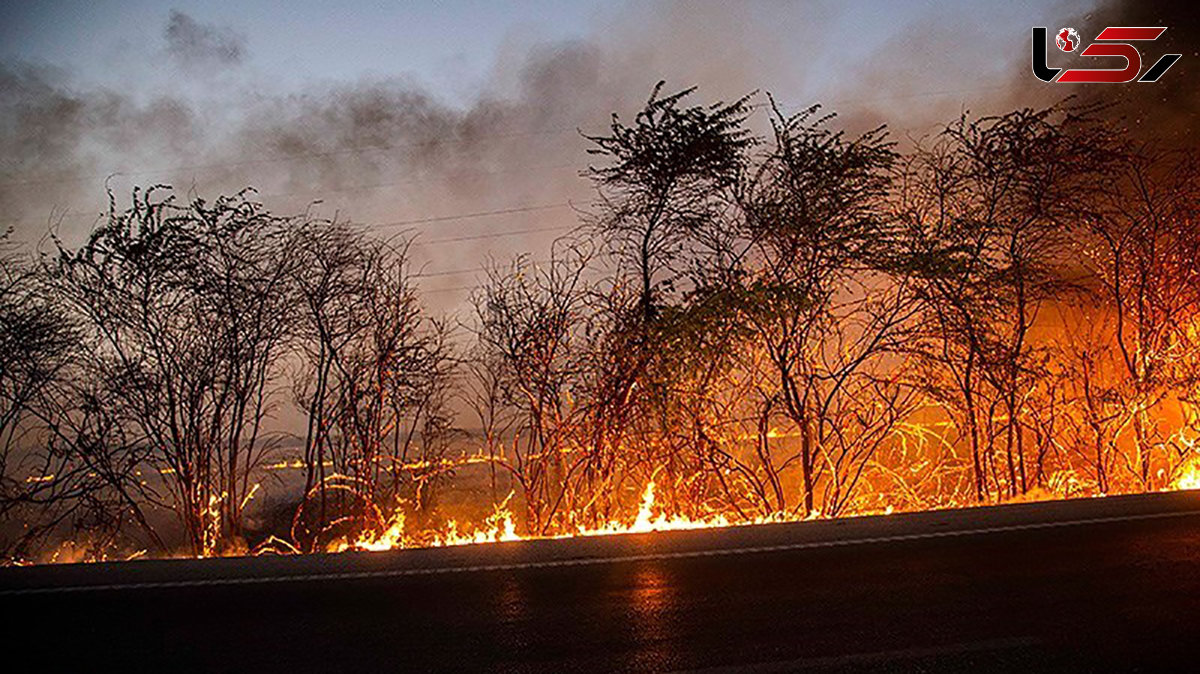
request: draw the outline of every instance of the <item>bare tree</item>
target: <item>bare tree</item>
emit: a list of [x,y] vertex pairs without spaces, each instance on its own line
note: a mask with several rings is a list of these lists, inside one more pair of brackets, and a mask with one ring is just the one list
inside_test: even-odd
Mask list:
[[[319,547],[334,538],[352,536],[377,524],[378,508],[393,509],[403,497],[411,500],[419,511],[429,504],[435,484],[445,476],[439,462],[446,452],[450,426],[447,403],[452,362],[444,326],[428,317],[420,305],[408,269],[407,240],[379,240],[339,222],[311,221],[301,230],[297,251],[296,281],[303,308],[298,345],[301,356],[293,389],[308,419],[305,441],[306,495],[294,532],[302,545]],[[327,487],[331,476],[343,487],[331,492]]]
[[576,496],[571,483],[585,459],[576,451],[586,402],[580,398],[587,319],[587,286],[583,277],[591,252],[588,246],[565,240],[557,243],[550,261],[536,266],[520,258],[507,270],[492,268],[489,283],[476,294],[478,356],[488,367],[478,406],[494,410],[488,413],[499,421],[492,430],[513,429],[502,464],[520,487],[530,531],[542,534],[567,523],[556,519],[564,507],[570,513]]
[[79,464],[57,450],[56,430],[60,420],[57,394],[68,379],[75,359],[78,334],[75,324],[45,293],[46,287],[33,260],[21,254],[6,233],[0,234],[0,518],[7,520],[20,509],[24,525],[21,530],[0,532],[6,541],[0,551],[11,556],[25,555],[33,541],[51,533],[62,522],[78,512],[73,501],[96,490],[96,482],[77,470]]
[[88,368],[97,383],[95,392],[111,427],[118,427],[125,447],[145,448],[140,466],[124,465],[160,474],[192,554],[202,555],[241,544],[242,510],[253,489],[250,476],[272,440],[263,434],[263,422],[271,408],[271,393],[293,321],[292,265],[289,221],[269,214],[243,194],[209,203],[199,198],[180,206],[159,187],[135,192],[131,208],[118,212],[113,199],[107,219],[78,251],[61,247],[52,278],[58,296],[84,326]]

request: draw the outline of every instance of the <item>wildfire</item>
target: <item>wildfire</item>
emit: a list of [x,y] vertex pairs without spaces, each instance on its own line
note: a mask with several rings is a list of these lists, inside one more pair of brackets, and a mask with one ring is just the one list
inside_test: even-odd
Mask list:
[[1200,489],[1200,454],[1193,454],[1180,468],[1175,478],[1171,484],[1172,489],[1177,490],[1193,490]]
[[[440,469],[444,470],[497,461],[496,457],[476,453],[455,457],[442,458],[435,460],[424,460],[404,462],[399,462],[394,466],[405,471],[413,472]],[[262,466],[266,470],[274,471],[291,470],[302,470],[308,468],[309,464],[301,459],[295,458],[282,460]],[[333,462],[326,460],[319,464],[326,468],[333,468]]]
[[716,514],[704,519],[694,519],[679,515],[669,515],[660,511],[656,517],[654,513],[655,499],[655,483],[652,479],[647,484],[642,497],[637,515],[631,524],[611,521],[600,527],[591,529],[581,528],[577,530],[576,535],[584,536],[607,535],[627,533],[639,533],[659,531],[730,527],[734,524],[724,515]]
[[523,536],[517,533],[515,521],[506,501],[496,508],[492,516],[488,517],[483,526],[468,532],[460,532],[458,523],[453,520],[448,522],[443,533],[438,534],[433,540],[417,543],[405,531],[405,514],[397,509],[382,532],[365,532],[353,541],[340,541],[328,547],[330,552],[340,552],[349,550],[378,551],[415,547],[439,547],[548,538],[567,538],[577,536],[599,536],[620,534],[710,528],[721,528],[744,524],[762,523],[775,520],[771,518],[760,518],[743,523],[735,523],[722,514],[715,514],[698,520],[680,515],[669,515],[661,510],[655,514],[655,482],[651,479],[643,492],[638,511],[632,522],[611,521],[594,528],[580,527],[572,533],[555,536]]

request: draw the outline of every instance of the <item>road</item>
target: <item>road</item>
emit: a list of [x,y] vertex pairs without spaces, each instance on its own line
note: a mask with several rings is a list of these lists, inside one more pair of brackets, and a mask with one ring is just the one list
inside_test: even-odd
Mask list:
[[299,557],[56,566],[0,570],[6,656],[20,662],[22,650],[51,671],[495,671],[547,672],[688,671],[939,672],[1200,671],[1200,492],[1031,504],[806,523],[426,550]]

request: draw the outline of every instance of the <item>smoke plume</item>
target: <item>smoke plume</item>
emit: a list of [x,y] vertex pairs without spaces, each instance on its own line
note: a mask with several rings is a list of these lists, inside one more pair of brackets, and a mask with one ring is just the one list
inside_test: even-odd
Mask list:
[[209,68],[235,66],[241,64],[246,55],[246,38],[230,28],[201,23],[181,11],[172,10],[164,31],[167,52],[175,62],[184,68],[193,71],[198,71]]
[[1028,24],[1075,22],[1085,36],[1100,25],[1169,25],[1166,37],[1143,51],[1186,55],[1160,83],[1090,89],[1042,84],[1029,73],[1029,28],[993,34],[963,10],[936,9],[915,25],[897,27],[883,46],[852,57],[828,36],[847,11],[827,5],[726,6],[718,2],[633,5],[623,16],[599,25],[589,39],[562,43],[510,42],[498,55],[488,82],[465,104],[450,104],[401,77],[379,77],[333,83],[312,83],[284,92],[255,75],[248,56],[253,37],[173,11],[158,34],[165,52],[188,78],[203,78],[203,95],[100,88],[78,84],[68,72],[21,62],[0,63],[0,227],[12,226],[19,240],[35,243],[51,225],[67,242],[80,240],[106,208],[105,186],[121,197],[134,185],[164,183],[208,197],[252,185],[269,208],[281,213],[313,212],[357,221],[388,235],[407,231],[417,236],[415,254],[433,303],[451,306],[466,295],[483,260],[528,252],[536,259],[554,237],[571,228],[594,193],[578,173],[588,161],[580,131],[603,131],[613,110],[632,115],[661,78],[671,90],[699,84],[698,101],[730,100],[753,90],[770,91],[790,111],[820,101],[854,131],[887,121],[897,135],[925,135],[964,111],[986,114],[1056,102],[1069,95],[1120,100],[1117,111],[1148,136],[1172,131],[1194,143],[1196,18],[1182,2],[1114,2],[1080,17],[1050,6]]

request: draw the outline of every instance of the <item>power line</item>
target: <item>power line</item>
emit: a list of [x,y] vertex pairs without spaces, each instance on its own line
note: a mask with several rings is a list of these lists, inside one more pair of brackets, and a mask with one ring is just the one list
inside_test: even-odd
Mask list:
[[[423,289],[419,292],[423,294],[427,294],[480,289],[487,287],[487,283],[478,283],[445,288],[427,289]],[[417,274],[410,277],[415,279],[439,276],[446,276],[470,272],[487,271],[483,268],[476,268],[474,269],[452,270],[427,274]],[[552,259],[540,259],[527,261],[532,265],[540,265],[554,262]]]
[[[488,217],[500,215],[534,212],[573,206],[569,201],[557,203],[532,205],[460,214],[397,221],[375,225],[366,225],[366,227],[385,227],[418,225]],[[480,234],[448,237],[426,241],[413,241],[419,245],[430,245],[513,236],[524,234],[569,230],[577,225],[559,225],[558,226],[531,228],[501,232],[492,232]],[[412,278],[428,278],[459,275],[481,271],[478,267],[472,268],[448,270],[415,274]],[[447,292],[451,289],[439,289],[431,292]],[[480,286],[465,286],[457,289],[466,289]]]
[[[267,199],[305,195],[315,197],[314,201],[323,202],[322,196],[332,193],[350,193],[367,191],[407,184],[414,184],[445,181],[447,176],[429,176],[418,178],[409,178],[401,180],[355,187],[279,193],[266,193],[253,195],[259,199]],[[552,170],[576,167],[575,163],[569,164],[541,165],[529,167],[512,167],[501,169],[483,169],[462,172],[471,175],[498,175],[513,172],[528,172],[544,170]],[[60,219],[76,219],[90,217],[102,217],[105,213],[85,212],[81,209],[73,207],[67,207]],[[32,221],[22,221],[18,224],[33,225]]]
[[[487,270],[482,267],[467,268],[424,273],[424,272],[412,275],[411,278],[425,278],[457,275],[469,273],[475,273]],[[528,264],[537,265],[552,262],[552,260],[527,260]]]
[[[491,210],[422,218],[381,223],[375,223],[365,222],[361,225],[368,228],[409,226],[472,219],[491,216],[541,211],[572,206],[570,201],[545,204],[515,207]],[[98,213],[91,216],[93,217],[103,217],[104,213]],[[432,243],[435,241],[427,241],[423,243]],[[32,224],[27,221],[21,224]],[[467,237],[466,241],[474,237]],[[483,235],[478,238],[487,238]]]
[[[446,180],[448,176],[424,176],[415,178],[408,178],[396,181],[344,188],[324,189],[319,192],[320,195],[332,193],[362,192],[400,185],[442,181]],[[511,167],[488,169],[479,169],[459,172],[460,174],[475,175],[501,175],[506,173],[525,172],[574,168],[578,165],[574,162],[569,164],[539,165],[524,167]],[[273,198],[303,195],[318,195],[317,191],[299,191],[286,193],[268,193],[257,195],[261,198]]]
[[375,223],[368,225],[372,228],[397,227],[487,217],[508,214],[533,212],[573,206],[569,201],[548,204],[525,206],[469,213],[397,221],[382,223]]
[[468,241],[514,236],[524,234],[539,233],[555,231],[562,231],[573,229],[577,225],[562,225],[556,226],[524,229],[501,232],[495,232],[483,234],[441,238],[428,240],[415,240],[413,244],[424,245]]
[[[486,267],[480,266],[478,267],[448,270],[433,272],[413,274],[410,278],[416,279],[459,275],[469,273],[488,272]],[[542,259],[531,259],[525,258],[524,263],[533,266],[548,264],[552,264],[556,261],[552,258]],[[438,289],[437,292],[442,292],[452,290],[460,290],[484,287],[485,284],[474,284],[476,285],[460,286],[455,288],[443,289]]]
[[412,275],[412,278],[426,278],[446,276],[451,276],[482,271],[482,269],[478,267],[470,268],[451,270],[446,270],[434,272],[424,272]]
[[447,288],[429,289],[423,289],[419,292],[424,295],[437,293],[462,291],[469,290],[474,290],[483,287],[482,285],[465,285],[463,286],[459,286]]

